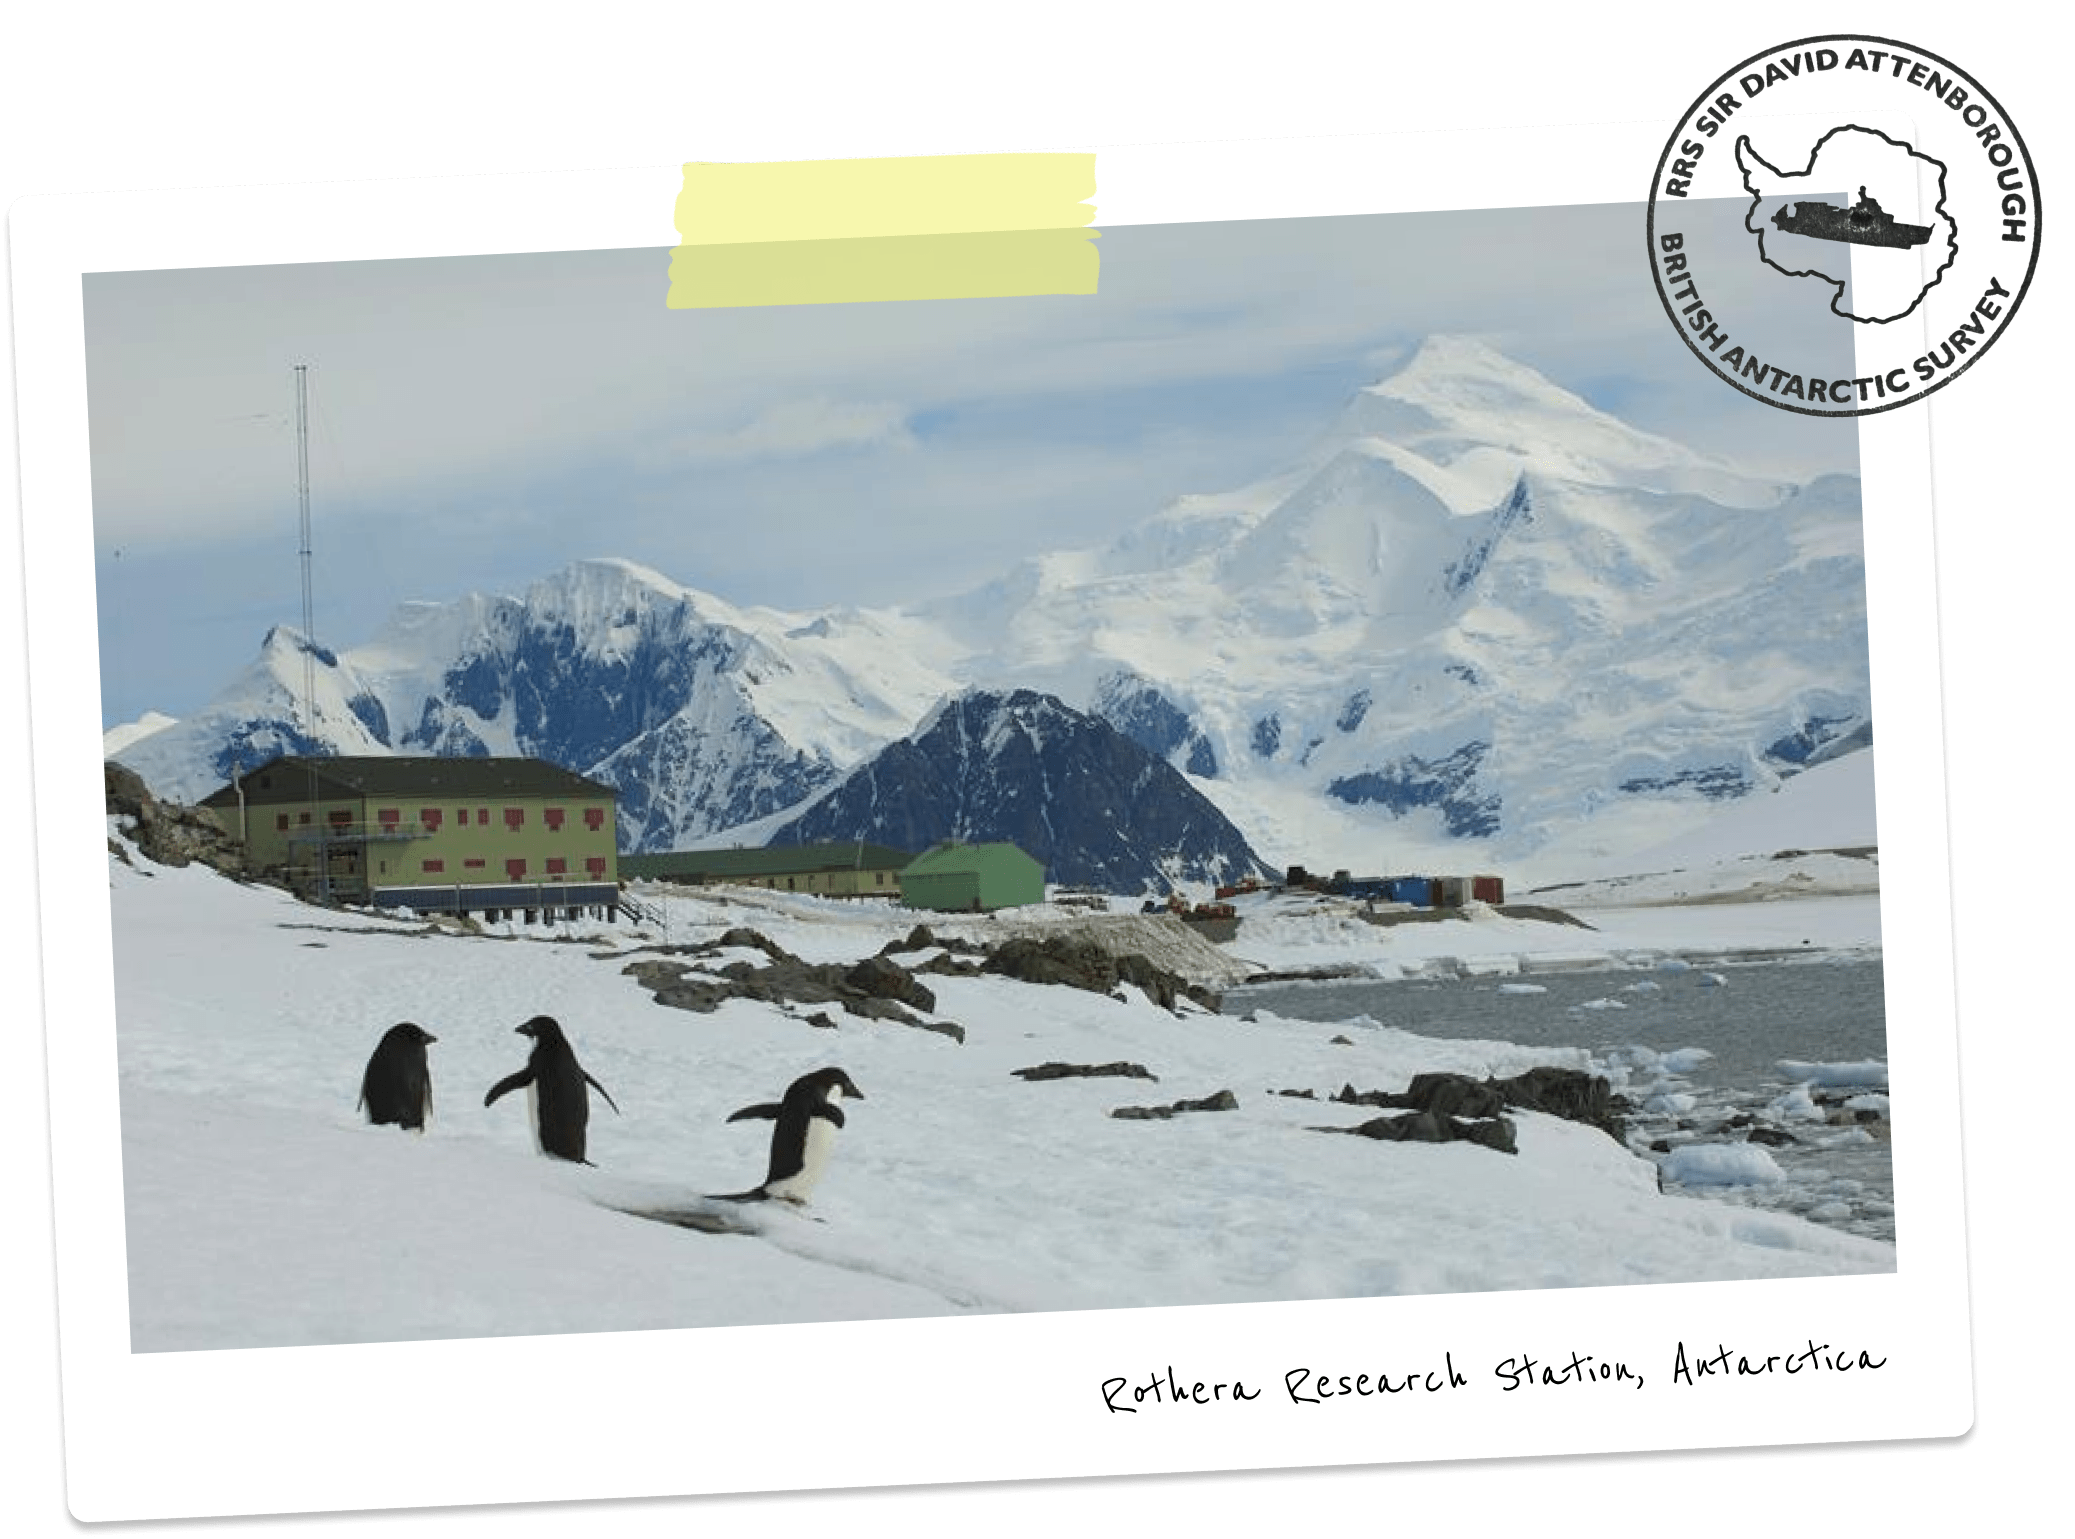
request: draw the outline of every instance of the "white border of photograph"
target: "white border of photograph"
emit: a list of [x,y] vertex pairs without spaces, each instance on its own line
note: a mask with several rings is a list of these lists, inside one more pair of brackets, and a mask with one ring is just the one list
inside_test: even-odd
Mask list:
[[[654,246],[660,325],[679,166],[629,170],[29,199],[12,209],[17,365],[68,1486],[73,1514],[91,1520],[995,1480],[1960,1435],[1972,1418],[1928,421],[1920,410],[1862,418],[1859,430],[1879,759],[1877,765],[1899,1261],[1893,1276],[373,1346],[134,1356],[129,1350],[109,919],[106,899],[81,274],[98,270]],[[1637,124],[1508,133],[1415,134],[1095,149],[1097,226],[1448,208],[1635,201],[1635,262],[1645,261]],[[1478,1384],[1470,1391],[1293,1406],[1281,1389],[1286,1369],[1355,1373],[1438,1367],[1444,1353]],[[1880,1370],[1668,1383],[1677,1343],[1766,1357],[1815,1345],[1885,1360]],[[1182,1382],[1243,1380],[1261,1400],[1110,1415],[1098,1386],[1171,1368]],[[1519,1352],[1631,1363],[1649,1386],[1498,1389],[1491,1366]],[[790,1436],[804,1385],[818,1399],[821,1437]]]

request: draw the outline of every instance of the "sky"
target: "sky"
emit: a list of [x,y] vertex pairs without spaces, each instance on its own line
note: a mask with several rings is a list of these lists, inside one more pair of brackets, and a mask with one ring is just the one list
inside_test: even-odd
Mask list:
[[[1856,425],[1783,413],[1724,387],[1680,344],[1650,282],[1640,205],[1607,205],[1105,228],[1097,296],[689,311],[666,309],[667,249],[91,274],[85,287],[104,726],[198,709],[254,657],[271,625],[300,622],[302,595],[292,366],[309,365],[314,631],[336,649],[367,641],[399,602],[514,592],[587,556],[622,556],[735,602],[791,609],[890,605],[967,590],[1037,552],[1098,544],[1184,493],[1224,491],[1277,472],[1328,429],[1353,393],[1385,375],[1431,332],[1475,334],[1613,414],[1755,471],[1795,477],[1857,468]],[[1814,355],[1793,306],[1738,307],[1779,328],[1758,341]],[[1699,258],[1712,298],[1769,280],[1758,266]]]

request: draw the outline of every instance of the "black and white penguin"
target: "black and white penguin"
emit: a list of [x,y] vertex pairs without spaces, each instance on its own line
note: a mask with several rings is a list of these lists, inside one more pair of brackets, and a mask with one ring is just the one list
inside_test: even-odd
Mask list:
[[364,1109],[371,1125],[393,1124],[422,1133],[431,1114],[431,1089],[426,1047],[439,1039],[415,1024],[406,1022],[391,1027],[383,1036],[368,1061],[362,1079],[358,1109]]
[[829,1067],[801,1077],[791,1084],[780,1103],[764,1103],[739,1109],[726,1120],[774,1119],[767,1178],[761,1186],[744,1193],[722,1195],[713,1200],[740,1201],[778,1200],[804,1205],[821,1177],[833,1148],[836,1131],[845,1125],[839,1103],[843,1098],[864,1099],[863,1094],[843,1070]]
[[529,1112],[539,1153],[574,1162],[591,1163],[585,1158],[589,1087],[596,1088],[618,1114],[619,1109],[603,1086],[582,1068],[558,1023],[551,1017],[537,1016],[514,1030],[535,1040],[526,1067],[498,1082],[485,1096],[486,1108],[507,1092],[524,1086],[528,1091]]

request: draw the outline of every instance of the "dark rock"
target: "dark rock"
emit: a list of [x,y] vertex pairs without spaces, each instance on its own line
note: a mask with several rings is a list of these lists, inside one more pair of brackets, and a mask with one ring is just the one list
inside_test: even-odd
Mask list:
[[1762,1126],[1753,1126],[1746,1135],[1747,1142],[1773,1147],[1789,1146],[1799,1142],[1792,1134],[1780,1129]]
[[[718,976],[697,974],[688,964],[664,959],[645,959],[627,964],[622,971],[650,989],[659,1005],[711,1014],[726,1000],[740,998],[776,1005],[837,1005],[850,1015],[925,1029],[964,1042],[965,1028],[954,1023],[923,1019],[915,1010],[934,1012],[935,996],[898,965],[880,956],[846,968],[840,964],[807,964],[752,931],[738,929],[695,951],[707,953],[734,947],[753,947],[774,959],[763,968],[740,958],[722,968]],[[816,1026],[833,1027],[836,1023],[823,1012],[809,1019]]]
[[1085,1077],[1125,1077],[1157,1081],[1157,1077],[1140,1064],[1119,1061],[1101,1065],[1073,1065],[1060,1062],[1051,1062],[1038,1066],[1012,1071],[1013,1076],[1032,1081]]
[[1114,1118],[1130,1120],[1163,1120],[1185,1112],[1234,1110],[1238,1104],[1235,1094],[1227,1088],[1205,1098],[1179,1100],[1166,1106],[1148,1107],[1127,1106],[1112,1109],[1109,1115]]
[[730,928],[721,937],[699,949],[706,952],[722,949],[747,948],[759,950],[773,961],[798,963],[799,959],[754,929],[739,926]]
[[1532,1110],[1597,1127],[1619,1141],[1626,1139],[1621,1114],[1629,1109],[1626,1099],[1612,1095],[1607,1080],[1577,1070],[1539,1066],[1513,1078],[1478,1081],[1454,1073],[1423,1073],[1415,1076],[1405,1092],[1358,1091],[1346,1084],[1333,1099],[1341,1103],[1429,1112],[1442,1117],[1493,1118],[1509,1108]]
[[1031,983],[1060,984],[1110,996],[1121,982],[1138,987],[1163,1008],[1174,1011],[1179,999],[1187,998],[1215,1012],[1218,1002],[1216,995],[1157,966],[1144,956],[1134,953],[1116,958],[1083,936],[1020,937],[1005,941],[990,951],[981,971]]
[[[242,842],[201,812],[182,805],[158,800],[135,772],[114,761],[104,761],[104,797],[106,813],[129,819],[131,836],[141,853],[160,865],[182,868],[195,860],[242,881],[252,875]],[[120,856],[120,846],[111,845]]]
[[1380,1117],[1353,1128],[1317,1128],[1320,1132],[1348,1133],[1383,1141],[1409,1141],[1438,1143],[1465,1141],[1510,1154],[1517,1153],[1514,1124],[1503,1118],[1466,1120],[1423,1110],[1404,1113],[1395,1117]]
[[1624,1139],[1624,1116],[1631,1108],[1627,1099],[1613,1094],[1607,1079],[1575,1069],[1539,1066],[1508,1079],[1488,1081],[1514,1107],[1537,1111],[1599,1128],[1618,1142]]
[[843,974],[843,985],[873,998],[899,1001],[923,1012],[935,1012],[935,995],[905,968],[884,956],[867,957]]

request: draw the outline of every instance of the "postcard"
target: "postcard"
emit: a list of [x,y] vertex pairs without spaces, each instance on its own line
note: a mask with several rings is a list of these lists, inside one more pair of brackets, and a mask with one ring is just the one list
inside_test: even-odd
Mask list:
[[[1656,185],[1635,180],[1632,126],[1551,128],[1528,158],[1501,134],[1262,141],[50,199],[13,214],[42,910],[69,916],[47,1011],[70,1500],[90,1520],[713,1494],[1957,1436],[1972,1420],[1927,419],[1915,406],[2009,323],[2029,272],[1946,233],[1984,218],[1891,103],[1829,142],[1849,43],[1759,61],[1698,150],[1673,123]],[[558,1457],[512,1463],[543,1413],[557,1419]],[[344,1466],[375,1418],[385,1458]]]

